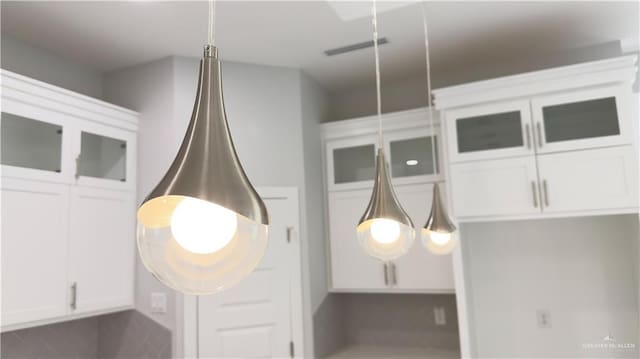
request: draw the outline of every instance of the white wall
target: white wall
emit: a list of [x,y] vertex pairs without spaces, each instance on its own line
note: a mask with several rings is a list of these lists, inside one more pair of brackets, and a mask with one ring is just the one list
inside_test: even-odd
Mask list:
[[[473,356],[482,358],[585,357],[602,356],[602,352],[584,349],[583,345],[603,343],[603,338],[611,333],[619,343],[637,343],[639,322],[638,313],[638,279],[637,263],[638,217],[634,215],[620,215],[546,220],[464,224],[461,229],[471,323]],[[550,315],[551,328],[538,328],[537,315],[538,310],[546,310]],[[638,357],[637,349],[631,352],[605,352],[607,357]]]
[[2,32],[0,40],[0,66],[4,69],[77,92],[96,98],[102,98],[102,74],[88,66],[71,61],[61,56],[31,45]]

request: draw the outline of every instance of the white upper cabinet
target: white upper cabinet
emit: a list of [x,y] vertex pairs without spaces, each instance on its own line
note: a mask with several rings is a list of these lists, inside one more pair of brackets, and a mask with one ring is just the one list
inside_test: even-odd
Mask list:
[[68,233],[69,187],[63,184],[2,178],[1,187],[2,221],[1,232],[2,244],[1,248],[2,258],[2,328],[9,326],[31,321],[43,320],[63,316],[69,308],[67,279],[68,247],[67,237]]
[[532,134],[529,101],[510,101],[470,107],[452,110],[446,113],[446,124],[448,133],[455,134],[449,139],[448,148],[451,162],[457,162],[530,155],[534,153],[532,142]]
[[570,92],[537,97],[531,100],[531,105],[536,132],[536,144],[538,153],[549,153],[553,152],[611,146],[631,143],[631,92],[628,87],[617,85]]
[[[434,255],[423,246],[420,236],[420,231],[430,214],[433,190],[433,184],[428,184],[408,185],[396,187],[396,193],[405,210],[413,220],[416,228],[416,239],[414,244],[407,254],[393,261],[392,274],[392,282],[395,289],[402,291],[412,291],[436,293],[454,293],[453,265],[450,255]],[[447,204],[445,195],[447,189],[440,183],[442,202]]]
[[467,221],[626,213],[638,212],[637,144],[633,129],[638,120],[632,105],[632,83],[635,78],[635,55],[617,58],[501,78],[436,90],[436,106],[444,115],[449,154],[450,193],[454,216],[461,221]]
[[458,217],[468,219],[487,216],[499,217],[504,216],[511,216],[532,215],[541,213],[541,207],[539,196],[538,181],[535,157],[524,157],[452,164],[450,168],[450,174],[453,197],[452,202],[453,212]]
[[638,208],[638,163],[631,146],[619,146],[608,148],[569,152],[550,155],[543,155],[538,157],[538,167],[540,179],[540,193],[543,210],[547,213],[558,213],[576,211],[596,211],[604,209],[628,209],[632,211]]
[[137,113],[2,70],[2,116],[0,120],[1,145],[2,245],[2,331],[10,330],[130,308],[133,306],[135,238],[135,186]]
[[[331,276],[331,290],[345,292],[450,293],[454,291],[453,273],[451,256],[434,256],[422,245],[418,236],[407,254],[397,260],[384,263],[367,255],[357,242],[356,227],[370,200],[375,172],[375,157],[378,144],[378,122],[376,117],[327,124],[323,125],[326,162],[325,169],[327,176],[327,211]],[[430,211],[433,183],[444,178],[439,160],[442,156],[442,142],[440,138],[438,124],[431,130],[428,120],[428,111],[421,109],[384,115],[383,121],[384,133],[383,145],[393,185],[400,202],[414,222],[418,234]]]

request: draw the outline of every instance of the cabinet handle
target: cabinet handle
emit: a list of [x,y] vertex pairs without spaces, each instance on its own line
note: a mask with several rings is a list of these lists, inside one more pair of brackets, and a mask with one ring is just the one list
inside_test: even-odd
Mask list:
[[389,284],[388,271],[388,264],[386,263],[385,262],[383,267],[384,271],[384,281],[385,285],[387,285]]
[[525,139],[526,147],[527,149],[531,149],[531,139],[530,126],[531,125],[527,124],[525,126]]
[[72,310],[75,310],[77,306],[77,283],[75,282],[73,282],[71,286],[71,297],[70,306]]
[[532,181],[531,183],[533,199],[533,204],[534,208],[537,208],[538,206],[538,199],[537,190],[537,186],[535,181]]
[[395,263],[391,263],[390,266],[391,264],[392,283],[393,285],[397,285],[397,276],[396,267]]
[[538,123],[537,121],[536,126],[538,141],[538,147],[541,148],[543,147],[543,143],[541,125],[539,121]]
[[544,201],[545,206],[548,207],[549,207],[549,203],[547,186],[547,182],[548,181],[544,180],[542,182],[542,189]]
[[78,179],[80,175],[79,176],[79,171],[80,159],[81,155],[79,154],[76,158],[75,162],[76,162],[75,174],[75,178],[76,180]]

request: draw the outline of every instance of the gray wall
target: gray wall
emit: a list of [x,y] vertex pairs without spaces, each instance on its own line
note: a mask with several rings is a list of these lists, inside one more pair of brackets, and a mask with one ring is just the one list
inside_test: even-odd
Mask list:
[[[614,357],[638,357],[638,350],[601,352],[583,348],[583,345],[602,344],[604,337],[610,334],[620,343],[637,343],[639,323],[638,312],[638,215],[633,215],[609,216],[467,224],[460,226],[465,263],[471,331],[472,353],[482,358],[583,357],[601,356]],[[551,324],[549,328],[538,328],[537,311],[549,312]]]
[[[249,178],[255,186],[295,186],[300,190],[301,224],[300,232],[302,241],[305,311],[308,357],[312,352],[312,314],[326,296],[326,271],[324,255],[322,192],[320,138],[317,126],[324,120],[328,107],[328,99],[320,87],[296,69],[223,62],[223,73],[226,108],[237,151]],[[171,57],[151,63],[105,74],[105,96],[109,101],[141,112],[139,139],[139,196],[140,200],[152,189],[169,165],[179,146],[192,111],[197,82],[198,59]],[[176,353],[181,353],[182,297],[162,286],[138,264],[136,307],[140,310],[176,333],[175,341]],[[168,296],[168,313],[160,315],[151,313],[149,305],[151,292],[165,292]]]
[[[488,63],[480,63],[474,62],[472,66],[459,67],[454,69],[445,65],[432,68],[432,76],[433,88],[437,88],[526,72],[619,56],[623,54],[619,41],[612,41],[592,46],[569,49],[559,52],[539,54],[536,58],[506,58]],[[405,79],[382,84],[381,88],[383,112],[391,112],[427,106],[426,87],[426,70]],[[376,104],[375,88],[373,84],[344,90],[332,94],[332,103],[334,107],[334,114],[330,120],[334,121],[371,115],[375,114]]]
[[102,98],[102,74],[88,66],[71,61],[58,55],[34,46],[2,32],[0,40],[0,67],[7,70],[30,77],[86,95],[97,98]]

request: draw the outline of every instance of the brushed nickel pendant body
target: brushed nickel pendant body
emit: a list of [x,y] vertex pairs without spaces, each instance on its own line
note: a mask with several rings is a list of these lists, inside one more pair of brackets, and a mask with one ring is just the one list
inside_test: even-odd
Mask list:
[[221,67],[216,47],[207,44],[200,66],[197,94],[191,119],[181,146],[176,157],[166,174],[141,205],[138,211],[138,248],[144,264],[159,280],[168,286],[187,294],[211,294],[232,286],[253,271],[265,252],[267,243],[268,215],[265,205],[248,179],[237,156],[227,122],[222,88]]
[[414,242],[415,234],[413,223],[400,204],[393,190],[383,150],[379,148],[376,157],[376,173],[372,195],[364,214],[358,223],[357,232],[359,243],[368,254],[375,258],[385,261],[393,260],[405,254]]
[[403,255],[409,250],[415,239],[415,231],[411,220],[400,204],[393,190],[384,154],[384,146],[382,129],[381,94],[379,57],[376,0],[373,0],[372,12],[373,37],[375,61],[376,89],[379,143],[376,158],[376,172],[373,191],[370,201],[356,228],[357,237],[360,244],[367,254],[382,261],[390,261]]
[[[455,226],[450,220],[441,201],[440,193],[438,183],[434,182],[431,212],[424,227],[421,229],[421,238],[424,246],[431,252],[435,254],[442,255],[450,254],[456,246],[459,238],[459,234]],[[430,130],[435,139],[434,124],[433,98],[431,92],[431,73],[429,51],[428,30],[425,3],[421,1],[421,6],[425,45],[425,60],[427,76],[427,99],[429,112]],[[435,140],[431,140],[433,170],[433,174],[437,174]]]
[[422,229],[422,240],[425,247],[433,253],[442,255],[451,253],[457,243],[457,228],[449,219],[441,202],[441,198],[438,183],[434,183],[432,204],[431,211],[426,223]]

